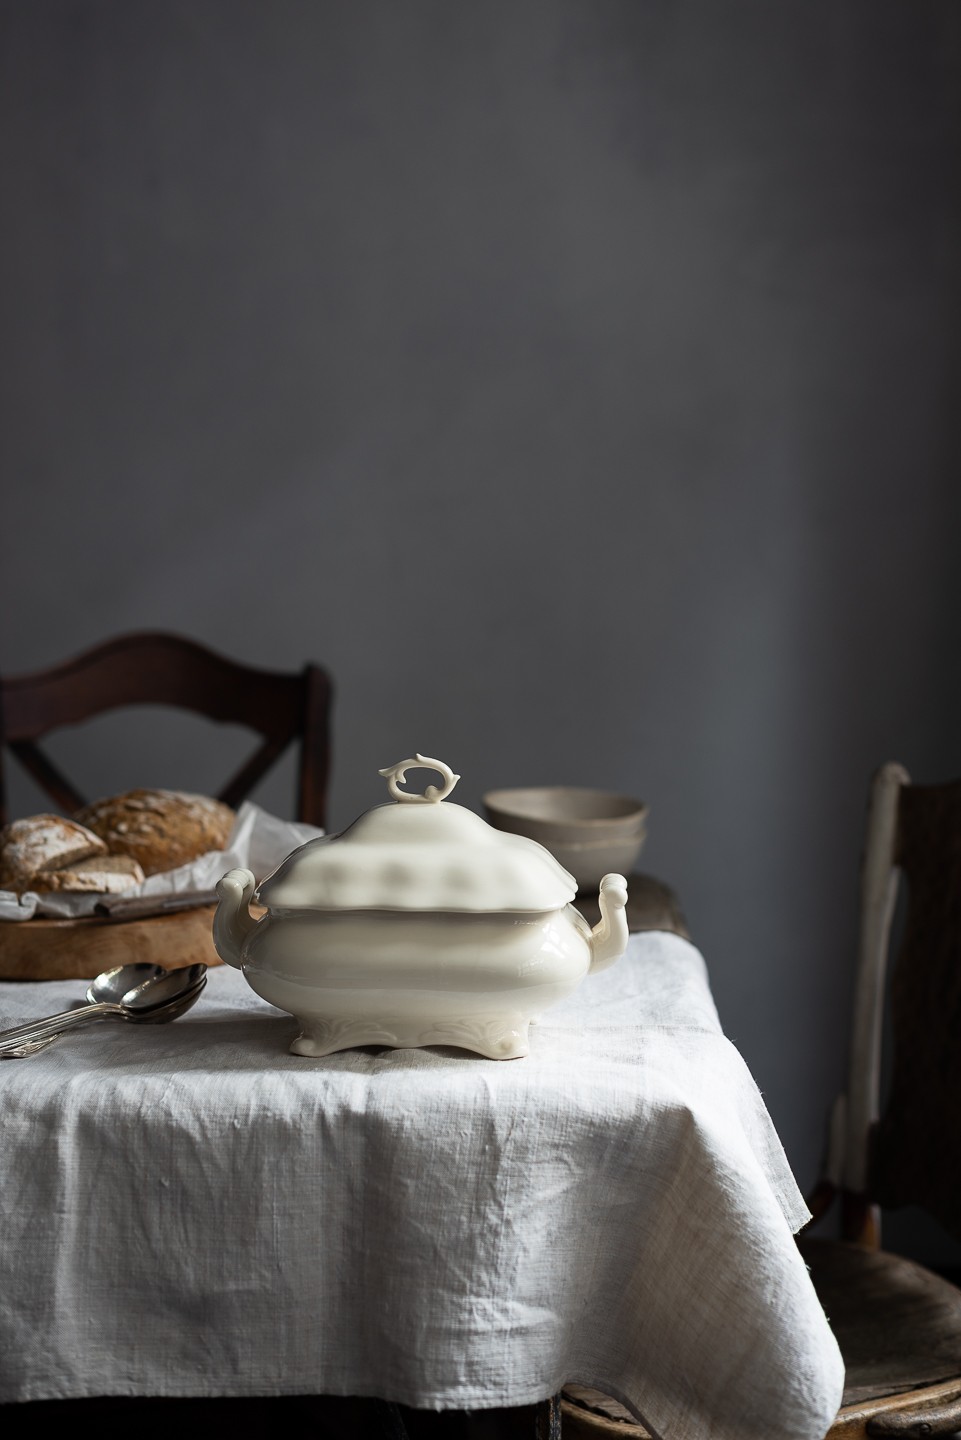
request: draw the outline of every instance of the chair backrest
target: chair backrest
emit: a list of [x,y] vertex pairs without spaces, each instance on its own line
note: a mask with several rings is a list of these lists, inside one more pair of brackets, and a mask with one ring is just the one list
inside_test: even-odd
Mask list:
[[[880,1210],[915,1205],[932,1215],[956,1238],[961,1238],[961,1127],[957,1122],[961,1090],[961,781],[925,786],[913,784],[905,767],[891,762],[876,771],[871,787],[861,874],[859,945],[846,1096],[842,1098],[835,1128],[835,1155],[830,1165],[842,1197],[842,1234],[861,1243],[878,1244]],[[900,885],[906,889],[897,955],[889,966],[893,919]],[[882,1066],[882,1050],[889,1041],[890,1053]]]
[[236,808],[293,742],[299,745],[294,819],[325,827],[330,756],[331,678],[323,668],[312,663],[293,673],[258,669],[225,657],[191,639],[159,631],[120,635],[46,670],[0,679],[0,824],[8,821],[3,752],[8,748],[50,798],[67,814],[76,811],[87,801],[36,743],[51,732],[119,708],[138,705],[170,706],[218,721],[246,726],[261,738],[250,758],[218,791],[218,798]]

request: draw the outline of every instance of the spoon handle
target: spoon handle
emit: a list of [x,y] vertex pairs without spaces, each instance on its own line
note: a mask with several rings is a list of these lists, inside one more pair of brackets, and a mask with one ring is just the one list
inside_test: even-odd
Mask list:
[[27,1058],[48,1047],[61,1037],[59,1031],[48,1037],[24,1042],[16,1042],[4,1047],[0,1047],[0,1060],[10,1058]]
[[123,1013],[120,1005],[104,1002],[94,1002],[29,1023],[0,1032],[0,1051],[25,1042],[54,1034],[103,1015]]

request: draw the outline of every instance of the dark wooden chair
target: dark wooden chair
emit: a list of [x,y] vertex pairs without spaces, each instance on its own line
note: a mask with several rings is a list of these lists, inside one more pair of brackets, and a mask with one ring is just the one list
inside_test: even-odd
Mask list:
[[0,825],[9,820],[3,764],[4,750],[9,750],[60,810],[71,814],[87,801],[37,743],[56,729],[86,721],[110,710],[137,705],[171,706],[217,722],[239,724],[257,733],[260,743],[240,769],[217,792],[219,799],[236,808],[292,743],[299,746],[294,819],[325,827],[330,759],[331,678],[323,668],[312,663],[293,673],[254,668],[221,655],[194,640],[163,632],[121,634],[49,669],[0,678]]
[[[858,948],[846,1090],[832,1109],[822,1174],[808,1199],[813,1218],[797,1240],[845,1360],[846,1380],[841,1409],[828,1433],[829,1440],[855,1440],[856,1436],[941,1436],[961,1430],[961,1289],[910,1258],[881,1249],[881,1213],[910,1205],[926,1212],[957,1240],[961,1235],[961,783],[915,786],[903,766],[887,763],[872,779],[861,868]],[[603,1435],[639,1440],[647,1433],[618,1402],[580,1387],[566,1387],[563,1402],[565,1440],[599,1440]],[[887,964],[901,888],[906,904],[897,910],[898,948],[894,966]]]
[[[859,939],[846,1089],[832,1111],[822,1176],[808,1201],[814,1218],[798,1242],[847,1364],[842,1409],[829,1433],[833,1437],[942,1435],[961,1430],[961,1290],[923,1265],[881,1248],[882,1214],[911,1205],[936,1220],[946,1234],[961,1240],[961,1048],[958,1025],[961,1008],[961,781],[935,785],[914,785],[904,767],[891,762],[878,769],[871,784],[861,874]],[[819,1238],[815,1227],[836,1215],[839,1239]],[[888,964],[895,917],[900,936],[893,965]],[[895,912],[902,880],[906,905]]]

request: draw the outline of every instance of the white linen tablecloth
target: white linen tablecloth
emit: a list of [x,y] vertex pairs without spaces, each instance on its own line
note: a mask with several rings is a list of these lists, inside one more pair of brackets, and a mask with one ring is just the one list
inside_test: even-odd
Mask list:
[[[422,1408],[474,1408],[535,1403],[575,1381],[615,1396],[665,1440],[821,1440],[840,1402],[844,1367],[792,1235],[809,1215],[754,1079],[720,1027],[700,951],[674,934],[634,934],[624,957],[541,1016],[528,1058],[501,1063],[451,1048],[353,1050],[314,1060],[287,1053],[297,1022],[258,999],[237,971],[216,966],[196,1007],[170,1026],[95,1021],[29,1059],[0,1061],[3,1145],[0,1178],[0,1401],[111,1395],[174,1396],[301,1394],[372,1395]],[[0,1026],[51,1013],[83,997],[83,981],[0,984]]]

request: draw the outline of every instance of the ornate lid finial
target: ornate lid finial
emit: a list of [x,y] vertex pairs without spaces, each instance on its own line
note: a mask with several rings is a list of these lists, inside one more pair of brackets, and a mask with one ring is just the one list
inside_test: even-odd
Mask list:
[[[379,770],[379,774],[388,780],[388,787],[391,795],[396,801],[412,803],[438,803],[447,797],[461,777],[453,772],[444,762],[416,753],[414,757],[406,759],[392,766]],[[440,788],[430,784],[422,794],[398,788],[409,768],[424,768],[434,770],[444,777],[444,786]]]

